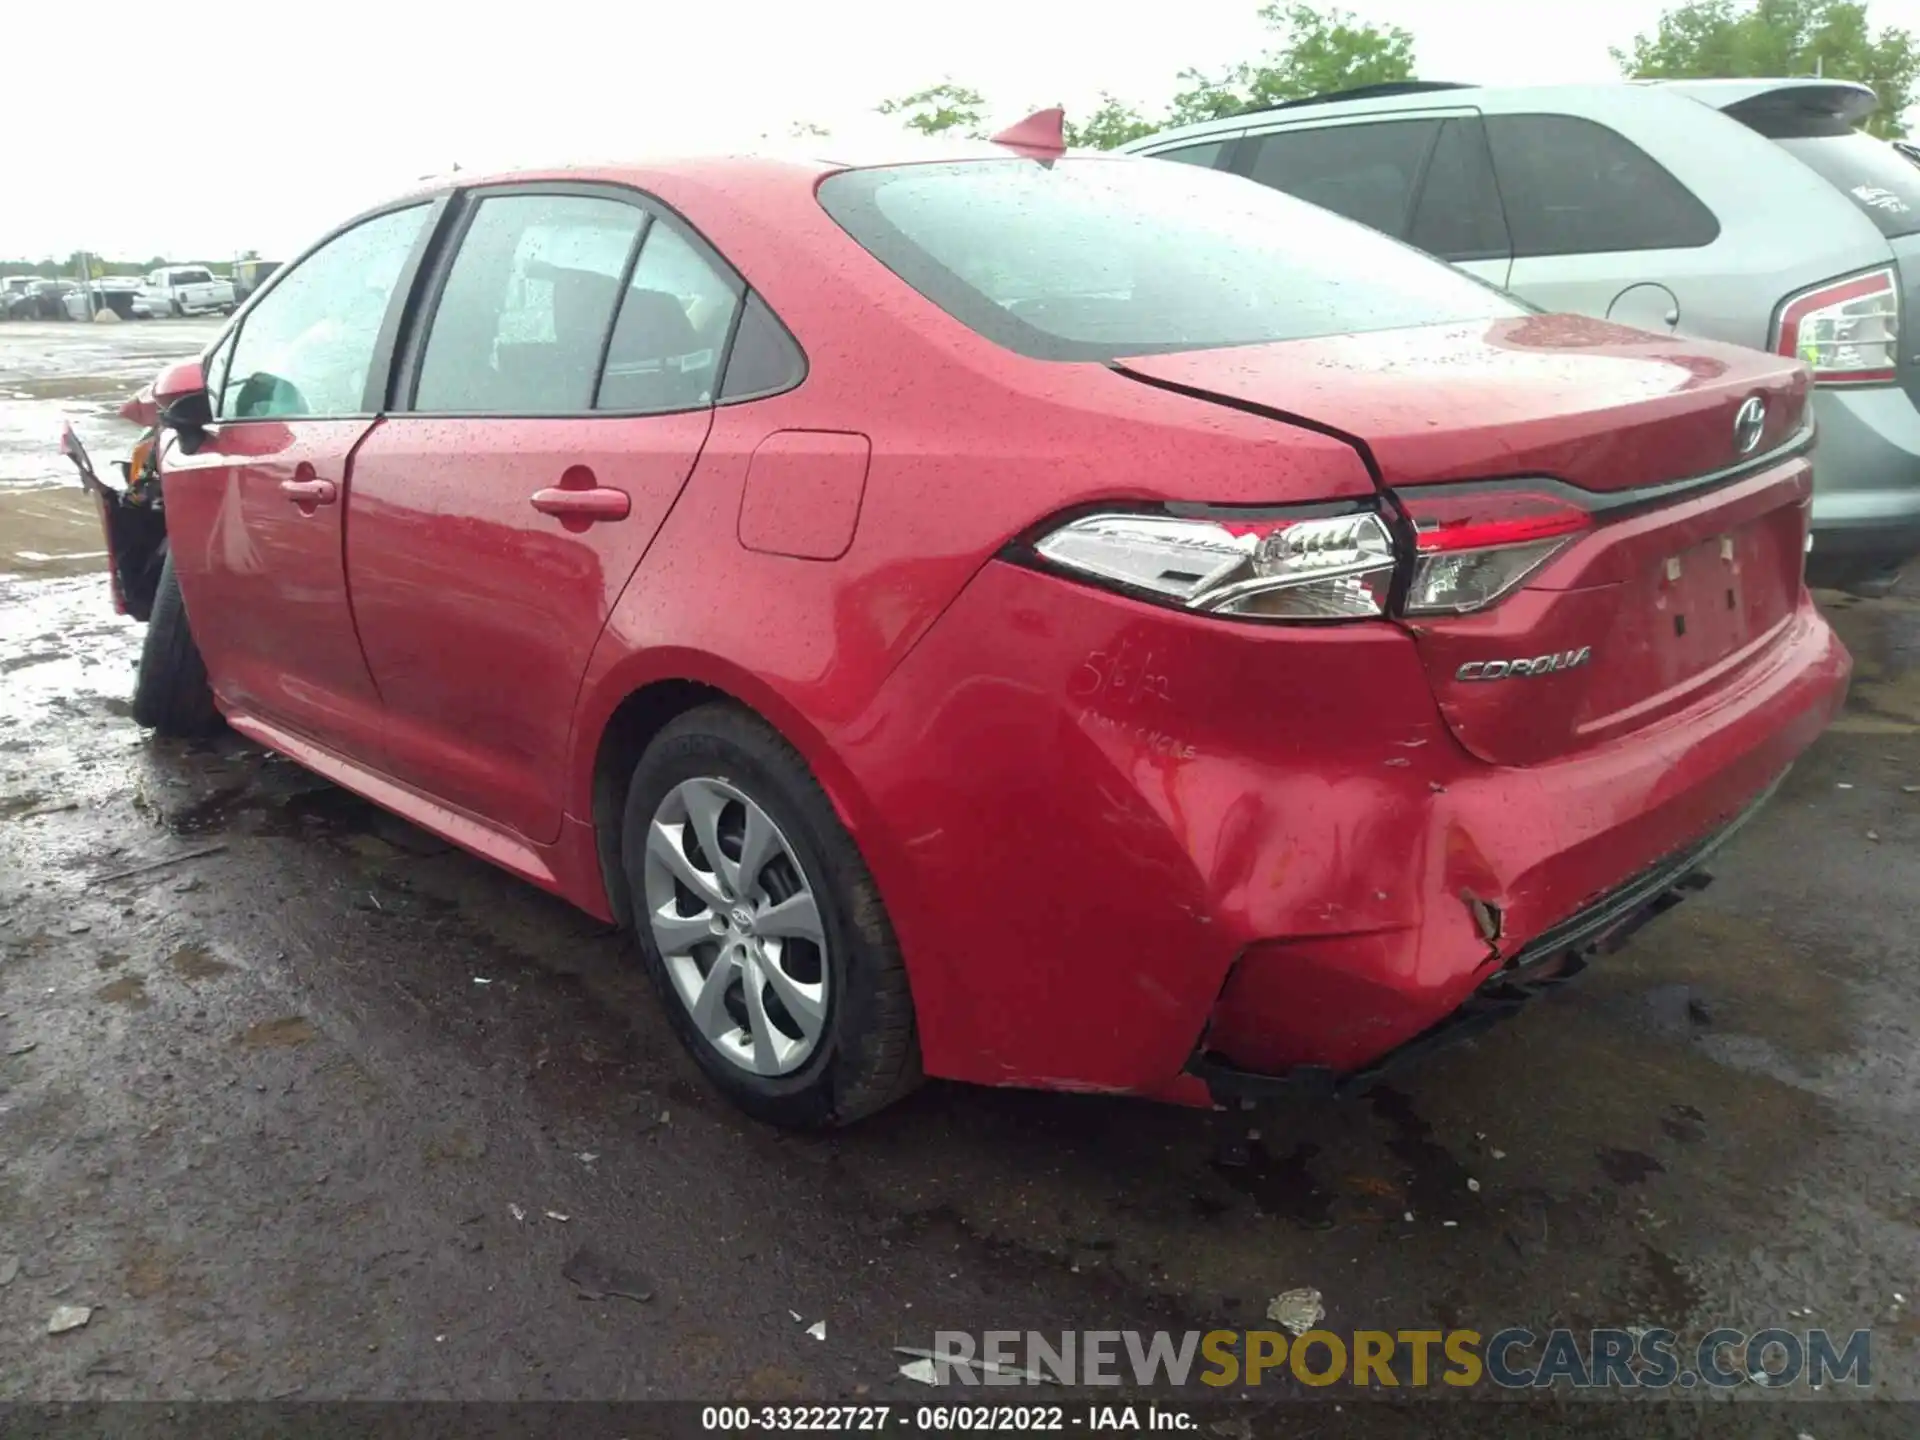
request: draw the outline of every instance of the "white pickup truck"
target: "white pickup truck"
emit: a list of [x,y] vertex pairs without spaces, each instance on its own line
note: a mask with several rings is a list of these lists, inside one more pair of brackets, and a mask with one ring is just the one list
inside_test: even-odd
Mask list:
[[211,312],[230,313],[236,305],[235,291],[230,281],[218,278],[202,266],[171,266],[157,270],[144,277],[133,305],[134,314],[150,317],[175,316]]

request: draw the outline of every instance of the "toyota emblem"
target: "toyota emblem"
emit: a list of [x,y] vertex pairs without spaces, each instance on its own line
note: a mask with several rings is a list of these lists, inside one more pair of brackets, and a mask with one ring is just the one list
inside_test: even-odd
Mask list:
[[1748,398],[1737,411],[1733,425],[1736,453],[1742,456],[1752,453],[1758,446],[1763,438],[1766,422],[1766,401],[1757,395]]

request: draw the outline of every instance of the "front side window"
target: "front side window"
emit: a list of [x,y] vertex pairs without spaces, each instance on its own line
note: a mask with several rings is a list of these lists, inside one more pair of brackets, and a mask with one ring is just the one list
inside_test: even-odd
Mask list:
[[216,348],[205,363],[204,372],[207,393],[217,408],[220,399],[228,389],[227,381],[238,335],[228,335]]
[[398,282],[432,207],[424,203],[374,217],[331,239],[294,268],[249,313],[236,341],[221,392],[213,396],[216,415],[228,419],[366,414],[366,393],[380,333]]
[[1253,179],[1398,238],[1404,237],[1412,196],[1442,123],[1437,118],[1292,129],[1249,139],[1250,158],[1236,163]]
[[1486,116],[1485,132],[1506,213],[1515,258],[1700,247],[1714,242],[1720,228],[1711,211],[1667,170],[1624,136],[1596,122],[1569,115],[1529,114]]
[[448,413],[546,415],[583,413],[592,408],[596,375],[613,319],[621,278],[647,217],[640,208],[616,200],[577,195],[507,194],[482,199],[462,240],[434,314],[421,363],[413,410]]
[[607,349],[605,370],[596,399],[596,409],[633,413],[675,411],[713,403],[719,364],[740,298],[735,283],[719,271],[679,232],[665,222],[655,222],[647,233]]
[[1528,310],[1458,271],[1347,219],[1229,174],[1140,159],[1069,158],[1047,164],[1013,158],[950,164],[927,164],[841,172],[823,181],[818,193],[828,212],[857,242],[941,309],[987,338],[1025,355],[1048,360],[1091,360],[1524,315]]

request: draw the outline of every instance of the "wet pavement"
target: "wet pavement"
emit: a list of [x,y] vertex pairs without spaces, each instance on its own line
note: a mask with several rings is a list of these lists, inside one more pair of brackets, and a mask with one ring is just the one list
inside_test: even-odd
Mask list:
[[73,482],[74,470],[56,447],[62,421],[71,421],[103,476],[113,477],[108,461],[123,458],[139,430],[117,416],[118,406],[169,363],[195,355],[221,331],[223,319],[88,324],[45,322],[0,325],[0,573],[47,576],[96,572],[104,558],[97,514]]
[[[110,408],[163,359],[203,345],[210,326],[0,326],[0,1156],[0,1288],[0,1398],[928,1398],[896,1373],[891,1349],[948,1330],[1257,1326],[1277,1291],[1318,1287],[1333,1329],[1623,1325],[1874,1328],[1873,1385],[1882,1398],[1920,1399],[1919,1265],[1920,599],[1829,603],[1859,662],[1850,708],[1717,864],[1718,883],[1532,1012],[1362,1099],[1214,1115],[1134,1102],[931,1086],[852,1132],[794,1138],[746,1122],[716,1099],[678,1049],[625,944],[594,921],[234,737],[192,747],[145,738],[126,713],[140,628],[113,615],[91,534],[46,538],[70,482],[51,446],[62,413],[85,419],[100,463],[131,439]],[[1476,1433],[1479,1420],[1404,1415],[1333,1391],[1287,1434]],[[650,1299],[588,1298],[562,1272],[582,1246],[641,1277]],[[1863,1434],[1816,1395],[1755,1434]],[[1628,1406],[1574,1406],[1579,1433],[1603,1433]],[[95,1306],[84,1329],[44,1333],[59,1305]]]

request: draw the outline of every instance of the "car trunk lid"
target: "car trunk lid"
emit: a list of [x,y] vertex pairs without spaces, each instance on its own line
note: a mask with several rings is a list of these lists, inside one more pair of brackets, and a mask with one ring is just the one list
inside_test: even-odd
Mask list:
[[1602,742],[1695,702],[1746,668],[1785,627],[1800,599],[1811,470],[1798,449],[1805,436],[1808,371],[1797,362],[1721,345],[1654,336],[1578,316],[1535,317],[1125,359],[1116,368],[1138,380],[1339,434],[1358,447],[1409,520],[1469,497],[1577,508],[1590,518],[1517,588],[1476,612],[1407,615],[1440,708],[1463,745],[1489,762],[1526,765]]

